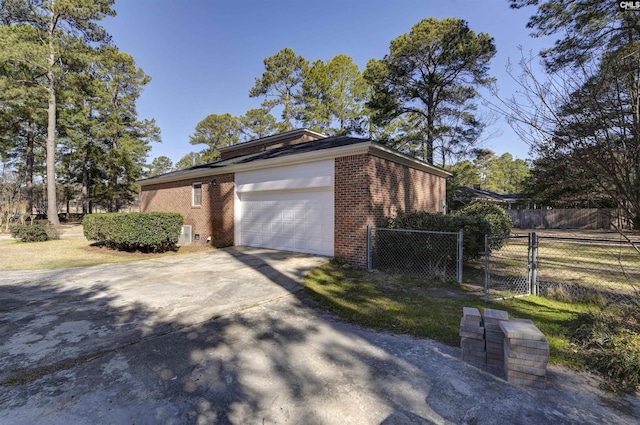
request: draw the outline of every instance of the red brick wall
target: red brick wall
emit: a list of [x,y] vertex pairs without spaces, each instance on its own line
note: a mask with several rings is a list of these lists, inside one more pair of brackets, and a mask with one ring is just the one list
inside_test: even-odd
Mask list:
[[445,199],[445,179],[431,174],[367,154],[338,158],[335,161],[335,257],[359,267],[366,267],[367,260],[366,256],[367,242],[366,225],[381,226],[385,225],[385,217],[394,215],[398,209],[405,211],[425,210],[434,212],[438,211],[440,199]]
[[[354,155],[335,159],[334,198],[335,214],[334,223],[334,258],[349,262],[359,267],[366,267],[366,226],[376,224],[370,210],[369,192],[367,171],[368,155]],[[362,253],[362,241],[364,241],[364,257]]]
[[[194,238],[193,243],[205,244],[210,236],[214,245],[219,247],[233,245],[233,201],[234,175],[231,173],[222,175],[205,177],[174,182],[156,184],[143,187],[141,193],[141,211],[168,212],[181,213],[184,217],[184,223],[193,226],[193,234],[199,234],[200,238],[197,242]],[[202,183],[202,206],[192,206],[192,184],[197,182]],[[217,181],[216,186],[210,183],[213,178]]]
[[234,176],[233,172],[226,174],[213,176],[216,181],[216,185],[212,185],[210,193],[211,201],[210,207],[211,215],[211,229],[212,245],[219,248],[234,245],[234,200],[235,196],[234,191],[235,187]]
[[278,148],[303,143],[318,139],[310,135],[294,136],[296,135],[290,137],[272,140],[250,146],[244,147],[240,144],[228,150],[221,152],[221,160],[232,158]]

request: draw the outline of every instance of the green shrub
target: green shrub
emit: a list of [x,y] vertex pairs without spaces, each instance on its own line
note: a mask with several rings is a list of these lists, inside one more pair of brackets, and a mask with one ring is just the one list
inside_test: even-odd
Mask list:
[[[456,212],[456,216],[479,217],[486,219],[491,225],[490,235],[497,236],[509,235],[513,227],[512,219],[504,209],[493,203],[487,202],[477,201],[468,205],[462,209]],[[489,246],[493,250],[499,250],[507,243],[507,239],[492,238]]]
[[613,390],[630,391],[640,388],[640,309],[638,305],[629,306],[623,305],[605,307],[602,311],[591,311],[578,316],[570,326],[572,339],[581,348],[581,352],[587,366],[603,374]]
[[496,204],[488,202],[477,201],[472,203],[460,210],[456,212],[456,216],[476,216],[484,218],[491,223],[491,235],[495,236],[506,235],[510,234],[513,227],[513,224],[511,218],[505,210]]
[[59,235],[57,231],[51,227],[47,221],[40,221],[27,225],[16,225],[11,228],[11,237],[18,239],[22,242],[41,242],[50,240],[59,239]]
[[110,248],[125,251],[162,252],[176,249],[184,218],[180,214],[168,213],[108,213],[86,215],[83,220],[84,235],[88,240],[92,240],[105,245]]
[[[490,221],[478,216],[471,216],[435,214],[423,211],[419,211],[410,213],[406,213],[399,211],[395,217],[387,219],[389,228],[401,229],[424,230],[446,232],[457,232],[462,229],[464,234],[463,245],[463,253],[465,260],[469,260],[479,258],[484,251],[484,235],[490,232],[491,226]],[[414,246],[407,238],[402,247],[398,247],[399,254],[403,250],[408,253],[407,249],[411,246],[411,250],[424,251],[425,249],[432,250],[432,247],[420,246]],[[402,239],[401,237],[398,244]]]

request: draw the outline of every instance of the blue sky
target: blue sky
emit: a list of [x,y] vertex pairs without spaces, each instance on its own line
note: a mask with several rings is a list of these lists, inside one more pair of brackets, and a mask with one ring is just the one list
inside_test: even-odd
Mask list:
[[[253,108],[259,107],[262,99],[247,96],[251,87],[264,70],[263,59],[288,46],[311,62],[317,59],[328,60],[339,54],[350,55],[362,70],[370,58],[381,59],[388,51],[390,41],[400,35],[409,32],[412,26],[427,17],[443,18],[454,17],[466,20],[473,31],[489,33],[495,39],[497,54],[492,63],[491,75],[497,78],[501,95],[507,96],[517,89],[504,69],[510,59],[515,63],[520,56],[518,46],[536,53],[543,47],[548,47],[552,41],[531,38],[525,24],[536,9],[511,10],[506,0],[324,0],[303,1],[278,0],[118,0],[115,6],[118,16],[104,21],[104,25],[118,47],[134,57],[138,65],[153,78],[138,101],[138,111],[141,118],[155,118],[162,132],[162,143],[153,145],[150,159],[164,154],[175,162],[188,152],[201,150],[205,145],[189,145],[189,138],[198,122],[210,114],[228,113],[238,116]],[[501,154],[507,151],[520,158],[528,158],[528,147],[511,130],[506,122],[499,120],[491,131],[502,134],[487,141],[484,146]]]

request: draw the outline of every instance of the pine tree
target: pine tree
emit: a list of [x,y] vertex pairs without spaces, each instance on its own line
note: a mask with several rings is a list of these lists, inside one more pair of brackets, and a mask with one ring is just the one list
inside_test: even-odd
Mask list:
[[489,63],[496,51],[493,40],[488,34],[475,32],[469,29],[465,21],[458,19],[442,19],[428,18],[414,25],[410,33],[399,36],[391,42],[390,53],[381,60],[370,60],[363,76],[373,85],[373,93],[368,105],[374,112],[374,122],[383,125],[403,116],[412,122],[422,140],[417,148],[411,148],[413,154],[433,164],[435,147],[439,144],[446,147],[446,141],[471,143],[481,131],[481,121],[473,119],[473,100],[478,97],[477,87],[489,85],[492,81],[488,74]]
[[5,26],[30,26],[38,32],[37,40],[30,38],[16,38],[14,43],[9,43],[5,40],[0,41],[3,52],[2,59],[14,63],[27,63],[32,67],[40,69],[44,77],[35,81],[47,90],[47,117],[46,159],[47,176],[47,217],[53,225],[59,224],[55,175],[57,114],[58,90],[64,75],[63,71],[67,62],[74,54],[73,46],[78,39],[96,43],[108,40],[107,33],[96,23],[107,16],[115,16],[115,11],[111,8],[115,0],[1,0],[0,5],[0,22]]
[[241,124],[239,119],[227,113],[219,115],[217,114],[211,114],[197,124],[194,134],[190,136],[190,144],[196,145],[199,144],[204,144],[209,147],[201,153],[205,162],[213,162],[219,158],[218,149],[235,144],[240,143],[241,139]]
[[276,106],[283,106],[281,131],[288,131],[294,128],[293,122],[297,115],[295,100],[298,95],[303,78],[304,73],[308,66],[308,61],[301,56],[298,56],[291,48],[285,48],[268,58],[264,59],[265,71],[261,78],[256,78],[254,87],[249,92],[250,97],[254,97],[265,96],[262,106],[269,111]]

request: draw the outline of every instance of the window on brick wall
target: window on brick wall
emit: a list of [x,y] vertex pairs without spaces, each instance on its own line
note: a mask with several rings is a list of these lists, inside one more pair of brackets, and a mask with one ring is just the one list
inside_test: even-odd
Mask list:
[[192,186],[192,206],[201,206],[202,204],[202,183],[194,183]]

